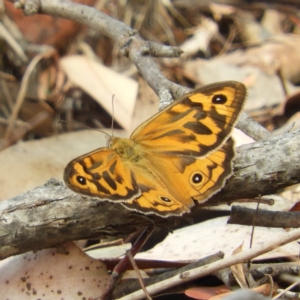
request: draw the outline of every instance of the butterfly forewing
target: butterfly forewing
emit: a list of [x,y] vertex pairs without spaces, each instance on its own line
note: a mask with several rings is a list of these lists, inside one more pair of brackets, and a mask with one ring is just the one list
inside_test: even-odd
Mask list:
[[[238,82],[229,81],[210,85],[196,89],[175,102],[136,129],[130,138],[143,145],[150,151],[168,154],[187,155],[202,157],[222,146],[230,134],[233,127],[236,122],[242,108],[246,93],[245,86]],[[155,125],[151,126],[151,122],[155,122]]]

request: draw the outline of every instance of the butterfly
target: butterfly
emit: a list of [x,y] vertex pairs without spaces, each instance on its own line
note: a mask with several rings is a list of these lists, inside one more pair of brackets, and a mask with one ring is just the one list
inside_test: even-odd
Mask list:
[[230,135],[242,109],[246,95],[246,88],[242,83],[234,81],[224,81],[197,88],[172,103],[136,128],[129,138],[110,137],[108,147],[100,148],[72,160],[66,167],[64,173],[64,181],[69,188],[78,193],[108,201],[122,203],[126,208],[146,214],[156,214],[163,217],[174,216],[179,216],[190,211],[196,201],[201,203],[207,200],[224,186],[226,179],[232,175],[233,169],[232,162],[235,156],[234,143]]

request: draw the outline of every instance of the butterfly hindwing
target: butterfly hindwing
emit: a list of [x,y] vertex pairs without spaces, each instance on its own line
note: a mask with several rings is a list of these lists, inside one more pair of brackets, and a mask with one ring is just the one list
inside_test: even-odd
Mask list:
[[176,172],[174,177],[171,178],[170,184],[172,185],[176,182],[181,182],[181,188],[191,197],[189,198],[202,203],[207,200],[224,186],[226,180],[232,173],[233,168],[232,161],[235,157],[234,144],[233,139],[230,137],[220,149],[211,153],[204,158],[196,159],[184,160],[183,157],[176,157],[173,161],[177,161],[177,165],[181,166],[181,172]]
[[64,180],[69,187],[75,191],[89,196],[93,196],[112,201],[123,201],[135,198],[141,193],[136,183],[135,177],[133,173],[126,164],[125,165],[118,154],[109,148],[100,148],[77,158],[70,162],[65,169],[64,176]]
[[[156,155],[155,163],[150,161],[144,162],[143,166],[148,170],[147,174],[152,174],[154,170],[156,176],[149,179],[145,178],[146,172],[135,170],[137,177],[137,183],[141,188],[141,195],[135,199],[122,203],[127,208],[142,212],[146,214],[155,213],[163,216],[174,215],[180,215],[186,212],[189,212],[195,201],[203,202],[220,190],[223,186],[227,177],[231,175],[232,171],[232,160],[235,154],[233,146],[233,141],[230,137],[223,147],[204,158],[196,158],[189,156],[169,156],[167,161],[163,156]],[[160,184],[163,180],[164,185]]]
[[193,200],[188,207],[179,200],[174,194],[174,190],[170,189],[171,187],[166,186],[159,176],[161,175],[159,174],[151,172],[156,168],[152,163],[149,162],[144,164],[144,165],[134,169],[134,172],[137,178],[137,183],[141,191],[141,195],[138,197],[129,201],[123,202],[122,201],[122,205],[129,209],[148,214],[154,213],[162,216],[175,215],[181,215],[186,212],[190,212],[189,206],[192,206]]

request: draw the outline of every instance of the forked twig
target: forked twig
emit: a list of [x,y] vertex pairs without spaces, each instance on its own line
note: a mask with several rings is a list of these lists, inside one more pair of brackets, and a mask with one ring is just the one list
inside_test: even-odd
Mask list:
[[[111,276],[110,280],[108,284],[107,291],[102,297],[104,298],[102,299],[109,299],[110,296],[114,288],[120,279],[122,274],[125,272],[127,266],[130,261],[130,257],[126,254],[123,259],[117,264],[112,273]],[[149,225],[141,234],[136,241],[132,247],[130,251],[131,257],[135,256],[154,231],[155,227],[154,225]]]

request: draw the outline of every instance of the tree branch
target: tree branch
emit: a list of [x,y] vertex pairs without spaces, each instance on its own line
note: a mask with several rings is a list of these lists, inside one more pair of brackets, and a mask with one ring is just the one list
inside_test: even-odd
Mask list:
[[0,202],[0,259],[13,255],[23,253],[31,250],[33,251],[58,245],[67,241],[76,240],[82,238],[92,238],[116,235],[128,234],[144,226],[148,225],[153,221],[143,216],[138,216],[133,214],[118,204],[114,204],[80,196],[70,191],[61,183],[53,179],[44,185],[16,197],[12,199]]
[[137,31],[127,26],[123,23],[101,12],[94,8],[85,5],[58,0],[46,0],[36,1],[15,1],[15,5],[19,8],[23,8],[26,14],[42,13],[75,21],[93,28],[104,35],[112,39],[119,47],[124,55],[128,56],[135,65],[142,76],[156,93],[159,96],[164,95],[165,91],[171,91],[173,97],[178,99],[178,89],[181,89],[180,95],[186,93],[186,89],[166,79],[154,63],[152,57],[177,57],[181,55],[182,51],[178,47],[174,47],[162,45],[148,41],[143,40],[140,36]]

